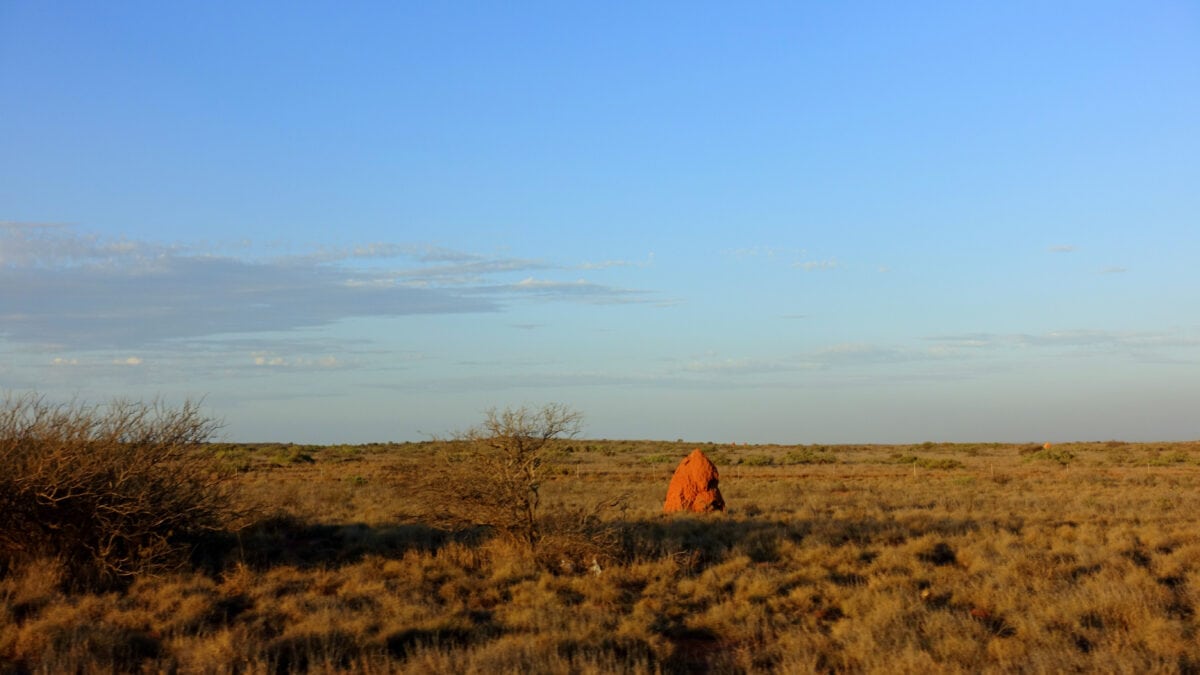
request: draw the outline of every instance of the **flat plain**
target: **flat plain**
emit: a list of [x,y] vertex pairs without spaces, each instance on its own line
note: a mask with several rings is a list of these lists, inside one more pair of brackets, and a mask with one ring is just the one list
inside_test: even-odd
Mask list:
[[[1200,672],[1200,443],[943,444],[838,446],[758,445],[570,439],[554,442],[553,473],[539,489],[547,534],[535,550],[483,527],[450,528],[428,518],[428,491],[416,488],[442,445],[436,442],[350,446],[212,445],[246,517],[198,547],[189,564],[173,572],[137,576],[118,589],[75,590],[52,559],[8,570],[0,581],[0,672],[744,673],[773,672]],[[675,464],[698,447],[719,466],[727,511],[701,515],[662,515],[662,501]],[[554,538],[553,520],[587,512],[606,503],[583,536]],[[453,500],[456,485],[444,484],[441,498]]]

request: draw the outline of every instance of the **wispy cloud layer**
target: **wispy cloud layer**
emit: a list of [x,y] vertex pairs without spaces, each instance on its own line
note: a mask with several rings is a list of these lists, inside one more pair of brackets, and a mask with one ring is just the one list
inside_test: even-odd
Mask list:
[[794,263],[792,267],[807,271],[826,270],[838,268],[838,262],[834,259],[829,259],[825,260],[811,260]]
[[577,265],[577,269],[584,270],[601,270],[613,268],[623,268],[627,267],[640,268],[646,268],[654,265],[654,253],[650,253],[645,260],[638,261],[618,260],[607,260],[596,262],[585,262]]
[[782,261],[790,260],[789,264],[792,269],[799,269],[807,272],[836,269],[841,266],[836,257],[814,258],[806,249],[796,249],[760,246],[752,246],[735,249],[728,249],[721,252],[724,255],[740,261],[753,260]]
[[644,294],[639,291],[620,289],[589,282],[583,279],[564,282],[527,277],[515,283],[479,289],[481,293],[489,295],[499,291],[505,293],[518,294],[537,297],[569,299],[596,304],[615,304],[636,301],[639,296]]
[[1161,331],[1127,332],[1100,330],[1068,330],[1039,333],[970,333],[931,336],[916,344],[853,342],[830,344],[786,355],[750,357],[703,354],[674,362],[663,371],[663,378],[698,384],[701,377],[720,387],[740,382],[760,386],[804,384],[820,377],[822,382],[848,384],[856,382],[917,381],[973,378],[994,372],[1028,367],[1031,358],[1044,357],[1065,360],[1104,358],[1114,363],[1200,365],[1200,333],[1181,328]]
[[1019,333],[1009,334],[987,333],[976,333],[932,336],[926,339],[946,348],[960,350],[1047,348],[1055,347],[1077,349],[1110,350],[1122,350],[1132,353],[1141,353],[1151,350],[1184,349],[1200,348],[1200,335],[1182,329],[1150,332],[1128,332],[1080,329],[1056,331],[1038,334]]
[[605,304],[650,300],[647,293],[575,279],[566,282],[552,277],[567,267],[527,258],[480,255],[431,246],[380,243],[273,258],[217,255],[185,247],[122,239],[112,241],[65,226],[5,223],[0,224],[0,336],[16,343],[77,349],[124,349],[166,341],[222,335],[291,330],[323,325],[351,317],[384,317],[423,314],[496,312],[520,298]]

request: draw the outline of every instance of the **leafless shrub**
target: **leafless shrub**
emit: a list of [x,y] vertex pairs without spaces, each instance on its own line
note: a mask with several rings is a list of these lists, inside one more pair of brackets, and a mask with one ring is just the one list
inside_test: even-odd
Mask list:
[[189,550],[181,543],[201,532],[218,529],[229,512],[229,499],[208,455],[199,448],[220,425],[202,415],[195,401],[173,409],[159,402],[147,403],[116,400],[106,405],[56,404],[33,394],[6,397],[0,407],[0,522],[0,564],[6,567],[42,556],[61,559],[70,580],[78,585],[105,584],[129,578],[137,572],[160,569],[183,563]]
[[483,423],[455,436],[443,449],[438,458],[427,470],[421,497],[425,515],[449,524],[487,526],[534,547],[541,536],[538,512],[540,501],[539,490],[553,463],[552,440],[577,435],[582,419],[581,414],[560,404],[549,404],[537,409],[526,407],[488,410]]
[[[540,547],[562,549],[559,553],[575,558],[591,558],[601,556],[614,536],[601,522],[599,515],[612,500],[607,500],[588,509],[568,510],[557,508],[548,513],[542,513],[540,489],[545,480],[562,472],[556,471],[560,453],[556,441],[577,436],[582,420],[582,414],[561,404],[548,404],[538,408],[525,407],[488,410],[481,424],[455,436],[443,446],[438,458],[425,472],[418,492],[419,510],[422,516],[440,524],[456,526],[485,526],[509,537],[532,550]],[[557,554],[545,553],[542,557],[557,558]]]

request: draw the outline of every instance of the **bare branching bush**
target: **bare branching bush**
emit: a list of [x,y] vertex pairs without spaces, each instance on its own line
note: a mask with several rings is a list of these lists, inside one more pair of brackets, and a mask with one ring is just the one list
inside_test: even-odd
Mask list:
[[434,465],[427,468],[419,495],[421,515],[431,521],[454,526],[484,526],[503,534],[531,550],[547,546],[587,551],[597,550],[611,535],[600,523],[599,514],[610,500],[593,508],[568,511],[556,509],[551,513],[543,513],[541,489],[545,481],[560,474],[558,460],[561,455],[557,442],[576,436],[580,430],[582,414],[561,404],[548,404],[538,408],[525,407],[488,410],[482,424],[456,435],[447,442]]
[[175,409],[159,402],[147,403],[118,400],[105,405],[55,404],[38,395],[7,396],[0,407],[0,564],[6,567],[40,558],[60,559],[71,582],[81,585],[106,584],[126,579],[139,572],[160,570],[186,561],[188,538],[220,528],[230,512],[229,497],[208,453],[201,448],[220,425],[202,415],[198,404],[190,401]]
[[430,467],[426,505],[433,507],[434,515],[445,521],[490,527],[530,546],[535,546],[541,536],[538,514],[540,502],[539,490],[553,463],[553,443],[556,439],[574,437],[580,430],[582,414],[560,404],[548,404],[539,408],[525,407],[487,410],[484,422],[455,436],[447,445],[436,466]]

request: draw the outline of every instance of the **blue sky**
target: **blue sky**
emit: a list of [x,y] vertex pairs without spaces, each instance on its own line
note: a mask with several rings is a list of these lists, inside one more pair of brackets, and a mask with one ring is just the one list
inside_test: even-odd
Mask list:
[[202,397],[229,440],[319,442],[418,440],[471,426],[488,407],[561,402],[585,413],[585,437],[794,443],[1200,439],[1200,11],[1193,2],[827,3],[49,3],[0,1],[0,389],[70,399]]

